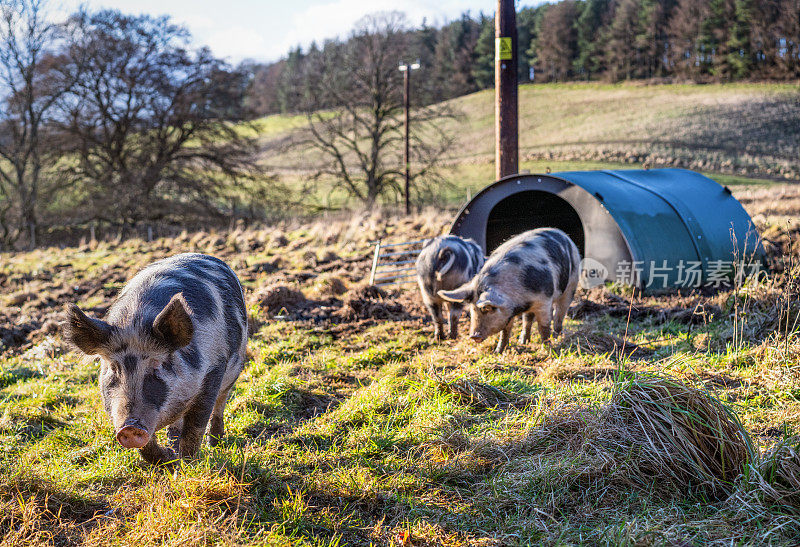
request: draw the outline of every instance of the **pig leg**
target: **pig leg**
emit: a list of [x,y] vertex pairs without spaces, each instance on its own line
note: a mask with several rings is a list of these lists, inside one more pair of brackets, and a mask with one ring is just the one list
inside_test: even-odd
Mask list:
[[523,345],[528,343],[530,339],[531,331],[535,318],[534,313],[524,313],[522,316],[522,331],[519,338],[519,344]]
[[557,336],[561,334],[563,326],[563,322],[574,296],[576,286],[570,285],[562,295],[555,301],[554,326],[554,332]]
[[441,341],[444,334],[444,320],[442,310],[442,304],[438,302],[428,301],[425,304],[433,320],[435,326],[434,341]]
[[224,424],[223,415],[231,387],[221,391],[212,412],[209,428],[209,445],[213,447],[218,445],[219,441],[224,437]]
[[175,452],[168,448],[160,446],[157,442],[154,435],[144,447],[140,449],[140,454],[144,460],[154,465],[159,465],[168,463],[176,460],[177,458]]
[[208,426],[211,415],[219,394],[217,385],[217,389],[209,390],[209,393],[200,395],[195,403],[185,414],[183,420],[183,426],[179,443],[179,455],[183,458],[194,458],[198,453],[202,440],[204,434]]
[[180,418],[175,422],[168,427],[167,434],[170,446],[174,452],[178,453],[179,447],[179,443],[182,432],[183,426],[183,418]]
[[458,339],[458,322],[462,314],[463,306],[453,303],[449,303],[449,337],[452,339]]
[[552,300],[548,300],[540,304],[533,310],[536,318],[539,334],[543,343],[547,343],[550,337],[552,316],[552,310],[553,304]]
[[509,321],[505,328],[501,331],[499,340],[497,345],[495,349],[495,353],[502,353],[506,348],[508,344],[513,326],[514,318],[512,317]]

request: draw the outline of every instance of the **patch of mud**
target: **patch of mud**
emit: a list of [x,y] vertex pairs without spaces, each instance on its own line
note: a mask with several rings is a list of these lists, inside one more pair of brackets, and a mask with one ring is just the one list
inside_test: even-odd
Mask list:
[[291,314],[308,306],[308,301],[301,291],[293,289],[284,285],[272,285],[257,292],[252,298],[252,302],[259,305],[265,312],[271,316]]
[[576,299],[569,311],[569,316],[574,319],[582,319],[602,315],[618,318],[629,318],[633,320],[651,319],[659,323],[674,321],[689,325],[705,324],[720,316],[722,308],[711,299],[700,295],[684,296],[679,294],[669,295],[663,295],[657,298],[658,304],[641,300],[627,299],[604,290],[593,289],[585,292],[583,296]]
[[367,286],[353,291],[345,295],[344,305],[337,314],[340,318],[348,321],[368,319],[393,320],[398,321],[414,319],[412,315],[408,313],[402,304],[378,287],[372,286]]

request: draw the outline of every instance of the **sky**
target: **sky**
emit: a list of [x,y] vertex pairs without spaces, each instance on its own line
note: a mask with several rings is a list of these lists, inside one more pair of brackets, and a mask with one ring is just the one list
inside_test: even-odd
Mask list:
[[306,49],[314,40],[320,43],[326,39],[347,35],[355,22],[364,15],[378,11],[397,10],[405,12],[412,25],[419,25],[425,17],[430,25],[438,26],[457,17],[463,12],[493,14],[497,0],[60,0],[53,0],[64,10],[72,11],[80,5],[85,5],[91,9],[112,8],[133,14],[170,15],[177,22],[185,25],[192,32],[197,45],[208,45],[216,55],[234,63],[247,59],[265,62],[278,60],[291,48],[299,45]]

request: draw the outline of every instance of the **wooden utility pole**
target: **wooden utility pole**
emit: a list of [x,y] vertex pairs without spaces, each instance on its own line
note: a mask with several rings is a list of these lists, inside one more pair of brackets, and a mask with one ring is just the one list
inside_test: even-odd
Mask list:
[[517,82],[517,35],[514,0],[498,0],[495,21],[495,80],[496,102],[495,106],[496,130],[496,179],[518,173],[518,105]]

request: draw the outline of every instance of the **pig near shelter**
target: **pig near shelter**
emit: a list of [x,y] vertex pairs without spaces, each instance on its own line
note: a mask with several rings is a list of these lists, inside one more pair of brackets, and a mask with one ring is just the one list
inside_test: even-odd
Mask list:
[[504,243],[493,252],[477,275],[469,282],[454,290],[439,291],[439,296],[450,302],[470,304],[471,320],[471,339],[480,342],[500,331],[501,336],[495,351],[501,353],[507,346],[515,317],[521,314],[523,318],[523,329],[518,343],[523,344],[528,342],[534,317],[537,322],[542,342],[549,339],[552,319],[556,334],[560,334],[564,319],[578,284],[580,259],[577,247],[565,233],[555,228],[539,228],[521,234]]
[[[421,291],[423,301],[433,320],[435,327],[434,339],[438,341],[443,338],[444,322],[442,311],[444,300],[438,295],[439,291],[457,288],[470,280],[480,269],[484,262],[483,250],[471,239],[465,239],[452,235],[436,237],[428,242],[422,250],[416,261],[417,280]],[[460,303],[450,302],[448,306],[449,310],[449,336],[453,339],[457,338],[458,321],[464,308]]]
[[[223,412],[231,388],[243,369],[247,340],[247,319],[242,289],[236,274],[220,259],[201,254],[181,254],[151,264],[130,280],[112,305],[104,321],[88,317],[75,305],[71,306],[63,330],[65,339],[85,354],[101,358],[99,381],[103,403],[113,425],[117,440],[124,448],[138,448],[145,461],[157,464],[196,456],[208,426],[210,445],[215,446],[223,434]],[[155,432],[167,426],[170,447],[162,447],[156,442]]]

